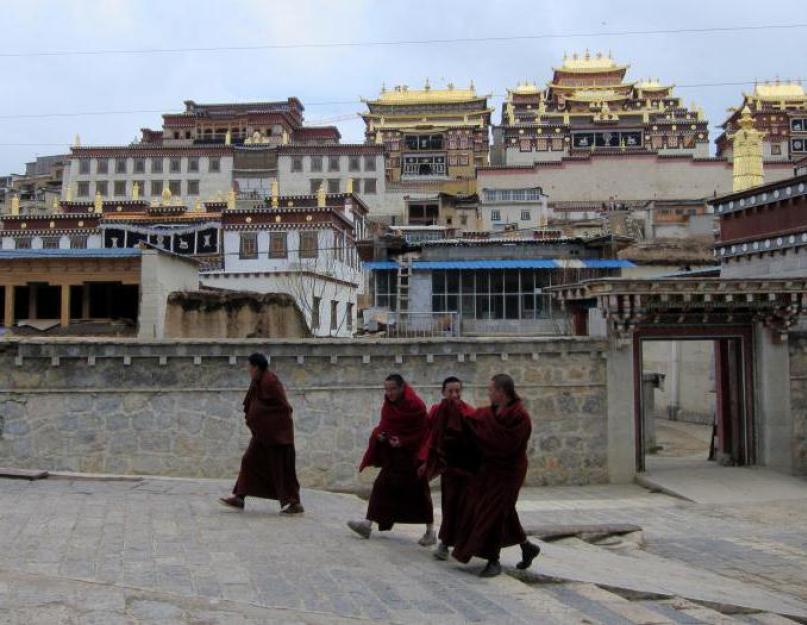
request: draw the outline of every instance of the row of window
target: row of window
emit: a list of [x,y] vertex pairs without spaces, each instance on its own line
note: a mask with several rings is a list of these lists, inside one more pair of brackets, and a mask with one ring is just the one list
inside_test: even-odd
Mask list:
[[[319,242],[319,233],[315,231],[299,231],[299,248],[296,253],[300,259],[318,259],[323,251],[324,257],[329,260],[344,263],[355,269],[359,269],[359,261],[355,246],[351,245],[346,235],[341,232],[334,232],[333,241],[333,246],[328,248],[321,248]],[[269,248],[267,258],[272,259],[289,259],[288,231],[269,232]],[[244,260],[257,260],[260,256],[257,232],[245,232],[240,234],[239,249],[239,259]]]
[[[312,178],[309,180],[310,186],[310,193],[315,194],[319,191],[320,187],[325,184],[327,193],[340,193],[340,179],[336,178],[328,179]],[[357,178],[353,180],[353,193],[377,194],[377,179],[373,178],[369,178],[363,179]]]
[[[299,156],[292,157],[291,168],[291,172],[301,172],[305,171],[305,162],[309,160],[309,171],[314,172],[320,172],[324,171],[324,167],[327,163],[327,171],[337,172],[340,171],[340,156],[334,156],[325,157],[321,156],[311,156],[309,157]],[[348,171],[362,171],[362,161],[361,157],[354,155],[348,156]],[[367,155],[363,157],[364,171],[376,171],[376,157],[371,155]]]
[[521,189],[483,189],[485,201],[491,203],[500,202],[539,201],[541,197],[541,189],[537,188],[525,188]]
[[[171,157],[166,159],[161,157],[147,158],[130,158],[123,157],[112,159],[95,159],[85,158],[79,159],[79,174],[88,175],[93,172],[99,174],[107,174],[113,171],[117,174],[144,173],[148,170],[152,173],[163,173],[165,169],[165,161],[168,160],[167,171],[171,173],[196,173],[202,171],[202,164],[205,160],[207,167],[206,171],[210,173],[217,173],[221,171],[221,159],[217,157],[202,158],[198,157]],[[130,170],[129,166],[129,160],[133,162]]]
[[[498,209],[491,209],[491,222],[501,222],[502,220],[501,211]],[[521,209],[520,220],[524,222],[530,222],[532,218],[531,215],[531,211],[527,209]]]
[[[110,181],[95,181],[92,195],[89,181],[77,181],[77,197],[82,198],[93,196],[97,193],[104,197],[126,197],[131,194],[134,184],[138,184],[141,195],[161,196],[166,184],[163,180],[150,180],[148,189],[144,180],[130,182],[132,186],[127,186],[127,180],[114,180],[110,189]],[[200,180],[167,180],[167,185],[172,195],[177,196],[198,196],[200,192]]]
[[[321,316],[322,298],[314,295],[312,303],[312,316],[311,325],[313,330],[319,329],[321,325]],[[336,300],[331,300],[330,319],[330,330],[334,332],[338,331],[340,325],[339,312],[339,302]],[[345,316],[343,320],[347,330],[352,330],[353,326],[353,303],[346,302],[344,312]]]
[[[69,245],[70,249],[86,249],[88,245],[88,235],[71,235],[69,238]],[[61,236],[41,236],[41,241],[42,249],[60,249]],[[34,236],[22,236],[14,238],[15,249],[32,249]]]

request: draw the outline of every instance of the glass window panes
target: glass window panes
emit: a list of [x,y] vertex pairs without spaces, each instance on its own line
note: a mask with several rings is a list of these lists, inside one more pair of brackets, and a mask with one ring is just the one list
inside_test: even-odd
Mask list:
[[151,173],[163,173],[163,158],[152,158],[151,161]]
[[145,158],[138,158],[134,160],[134,173],[145,173]]
[[125,174],[127,170],[127,158],[117,158],[115,162],[115,172],[119,174]]
[[109,163],[108,159],[97,159],[97,167],[96,169],[98,174],[107,174],[109,170]]

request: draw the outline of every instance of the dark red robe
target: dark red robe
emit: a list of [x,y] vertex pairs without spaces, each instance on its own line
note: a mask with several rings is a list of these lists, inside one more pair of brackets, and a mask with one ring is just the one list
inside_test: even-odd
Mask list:
[[[381,469],[374,483],[368,504],[367,519],[378,524],[379,530],[384,531],[391,529],[395,523],[433,523],[433,510],[428,481],[418,476],[418,454],[427,431],[427,416],[425,404],[407,384],[399,400],[393,403],[385,398],[381,413],[381,421],[371,434],[367,450],[362,460],[359,470],[371,465]],[[393,447],[388,443],[391,437],[398,437],[401,446]],[[379,440],[383,433],[383,440]]]
[[497,559],[502,548],[523,543],[526,539],[526,535],[520,523],[516,509],[516,502],[527,471],[527,446],[531,433],[531,420],[521,401],[517,400],[505,407],[499,408],[488,407],[477,410],[473,418],[464,420],[471,438],[478,446],[480,457],[479,468],[469,481],[452,555],[460,562],[468,562],[472,556],[490,560]]
[[478,463],[478,458],[466,440],[463,440],[463,419],[472,418],[476,409],[463,401],[444,400],[430,408],[429,415],[429,433],[421,449],[419,458],[425,466],[425,476],[430,480],[439,475],[441,487],[441,504],[442,518],[438,537],[442,543],[449,546],[454,545],[461,516],[464,499],[473,471]]
[[286,397],[285,390],[275,374],[267,370],[252,381],[244,401],[246,423],[252,434],[249,445],[242,459],[240,472],[232,493],[240,497],[251,496],[279,500],[282,505],[300,503],[299,486],[296,474],[296,468],[292,414],[293,410]]

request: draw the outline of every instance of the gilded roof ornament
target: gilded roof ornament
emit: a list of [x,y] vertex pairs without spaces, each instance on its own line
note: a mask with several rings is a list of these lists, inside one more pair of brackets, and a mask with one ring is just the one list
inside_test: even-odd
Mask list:
[[103,199],[99,191],[96,192],[94,199],[94,212],[99,213],[99,214],[103,212]]
[[320,184],[317,195],[317,207],[325,207],[327,204],[327,198],[326,193],[325,186],[324,182]]
[[740,128],[737,132],[730,136],[733,147],[733,192],[739,192],[763,184],[764,180],[763,161],[763,140],[764,134],[754,128],[754,119],[747,104],[742,110],[738,122]]
[[20,215],[20,199],[18,194],[14,194],[11,198],[10,214],[13,216],[17,216]]
[[236,194],[234,188],[230,188],[227,195],[227,201],[226,205],[227,209],[232,210],[236,209]]
[[138,200],[140,196],[140,186],[138,182],[134,182],[132,186],[132,199],[134,200]]
[[271,205],[274,209],[279,207],[279,184],[277,179],[273,179],[271,183]]
[[73,147],[77,148],[81,147],[81,143],[80,136],[77,132],[74,138]]

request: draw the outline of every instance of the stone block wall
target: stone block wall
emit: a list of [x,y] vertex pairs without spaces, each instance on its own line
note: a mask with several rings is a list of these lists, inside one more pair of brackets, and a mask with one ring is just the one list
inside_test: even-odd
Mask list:
[[793,473],[807,475],[807,332],[790,333],[789,339],[790,359],[790,379],[791,399],[790,403],[793,426]]
[[466,381],[466,400],[479,405],[486,403],[486,385],[492,375],[503,371],[512,374],[533,418],[528,485],[601,483],[608,479],[607,404],[605,342],[587,338],[377,340],[191,340],[154,342],[98,339],[0,339],[0,466],[107,473],[234,478],[248,437],[240,405],[248,383],[245,367],[246,356],[256,350],[269,354],[272,368],[286,385],[294,411],[299,476],[304,486],[354,491],[373,477],[369,471],[357,477],[356,468],[381,405],[383,376],[391,372],[402,372],[428,404],[438,400],[441,379],[454,374]]

